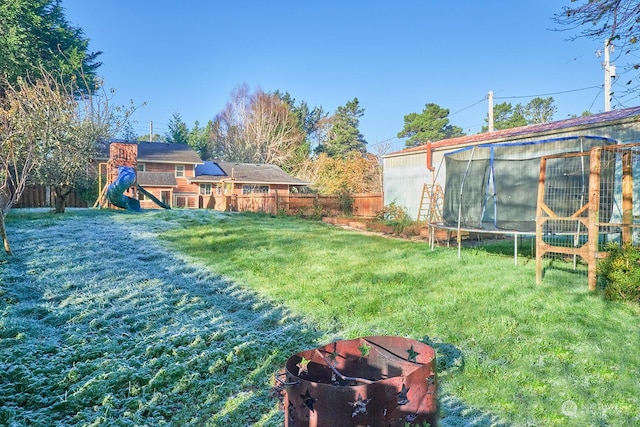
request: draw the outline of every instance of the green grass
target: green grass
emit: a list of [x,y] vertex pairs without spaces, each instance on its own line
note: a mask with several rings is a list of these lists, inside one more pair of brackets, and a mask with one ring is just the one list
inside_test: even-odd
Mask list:
[[300,219],[184,210],[133,213],[74,209],[61,216],[42,211],[12,210],[6,220],[14,257],[0,256],[0,425],[130,426],[141,425],[219,426],[280,426],[284,417],[271,391],[274,375],[293,353],[327,343],[331,339],[379,334],[400,335],[427,342],[438,351],[440,426],[640,426],[640,353],[639,306],[605,300],[599,293],[588,293],[585,275],[575,273],[559,259],[547,270],[543,285],[535,285],[535,263],[523,243],[517,267],[507,245],[464,249],[459,260],[456,249],[436,248],[433,252],[426,243],[381,238]]
[[504,250],[464,249],[460,260],[456,250],[440,248],[431,251],[427,244],[366,235],[296,218],[275,218],[261,215],[241,214],[224,217],[175,218],[183,227],[169,231],[163,236],[172,247],[203,262],[214,270],[314,323],[319,330],[345,338],[381,334],[406,336],[431,343],[437,349],[442,401],[457,400],[472,408],[495,415],[503,422],[519,425],[559,426],[570,425],[636,425],[640,423],[640,354],[637,350],[640,340],[639,307],[632,305],[607,301],[599,294],[588,293],[585,275],[572,273],[570,269],[554,268],[547,270],[543,285],[535,285],[535,261],[521,256],[518,267]]

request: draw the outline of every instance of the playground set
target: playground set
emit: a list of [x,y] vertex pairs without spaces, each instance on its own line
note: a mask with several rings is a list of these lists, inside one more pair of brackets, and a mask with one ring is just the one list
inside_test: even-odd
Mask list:
[[[137,212],[141,211],[139,199],[136,196],[138,192],[143,194],[159,206],[165,209],[170,209],[170,206],[164,203],[137,183],[136,167],[138,155],[138,148],[137,144],[124,143],[118,143],[114,142],[109,145],[109,158],[108,162],[99,164],[98,184],[99,186],[99,196],[93,207],[115,207]],[[106,182],[103,186],[103,172],[106,177]]]

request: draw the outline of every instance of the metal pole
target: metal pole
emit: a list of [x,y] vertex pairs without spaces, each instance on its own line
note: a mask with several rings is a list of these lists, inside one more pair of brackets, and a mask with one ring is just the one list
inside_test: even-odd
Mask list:
[[463,190],[464,186],[470,167],[473,157],[475,152],[476,146],[473,146],[469,161],[466,168],[465,173],[461,182],[460,188],[459,199],[459,206],[458,217],[457,232],[458,254],[458,258],[461,258],[461,218],[462,202]]
[[605,39],[604,60],[604,111],[611,111],[611,95],[612,91],[611,84],[611,80],[616,74],[614,65],[610,64],[610,53],[614,46],[611,44],[609,39]]
[[493,100],[493,91],[489,91],[488,94],[488,131],[493,133],[494,129],[494,116],[493,105],[494,107]]

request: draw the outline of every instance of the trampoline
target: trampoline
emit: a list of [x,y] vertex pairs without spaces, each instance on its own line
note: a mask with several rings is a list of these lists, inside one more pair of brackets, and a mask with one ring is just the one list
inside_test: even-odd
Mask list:
[[[617,144],[614,139],[596,136],[571,136],[535,141],[486,144],[467,147],[445,154],[443,160],[446,170],[442,223],[429,223],[430,229],[442,229],[457,232],[459,254],[461,245],[461,232],[500,234],[514,236],[514,254],[517,264],[517,241],[520,236],[536,236],[536,220],[537,198],[541,157],[567,153],[588,153],[593,147]],[[565,159],[559,173],[552,183],[554,193],[565,195],[557,208],[560,212],[573,212],[588,199],[589,164],[579,157]]]

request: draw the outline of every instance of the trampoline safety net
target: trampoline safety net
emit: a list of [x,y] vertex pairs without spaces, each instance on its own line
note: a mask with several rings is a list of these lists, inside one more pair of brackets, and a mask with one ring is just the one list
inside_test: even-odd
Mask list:
[[[528,142],[489,144],[463,148],[445,155],[446,177],[443,210],[444,225],[468,228],[525,232],[535,232],[537,196],[541,157],[563,153],[580,152],[588,152],[592,147],[616,144],[615,140],[607,138],[591,136],[576,136]],[[571,197],[564,198],[568,206],[557,206],[558,212],[575,212],[577,204],[584,203],[588,196],[589,164],[581,158],[567,159],[562,173],[553,179],[553,191],[571,193]]]

